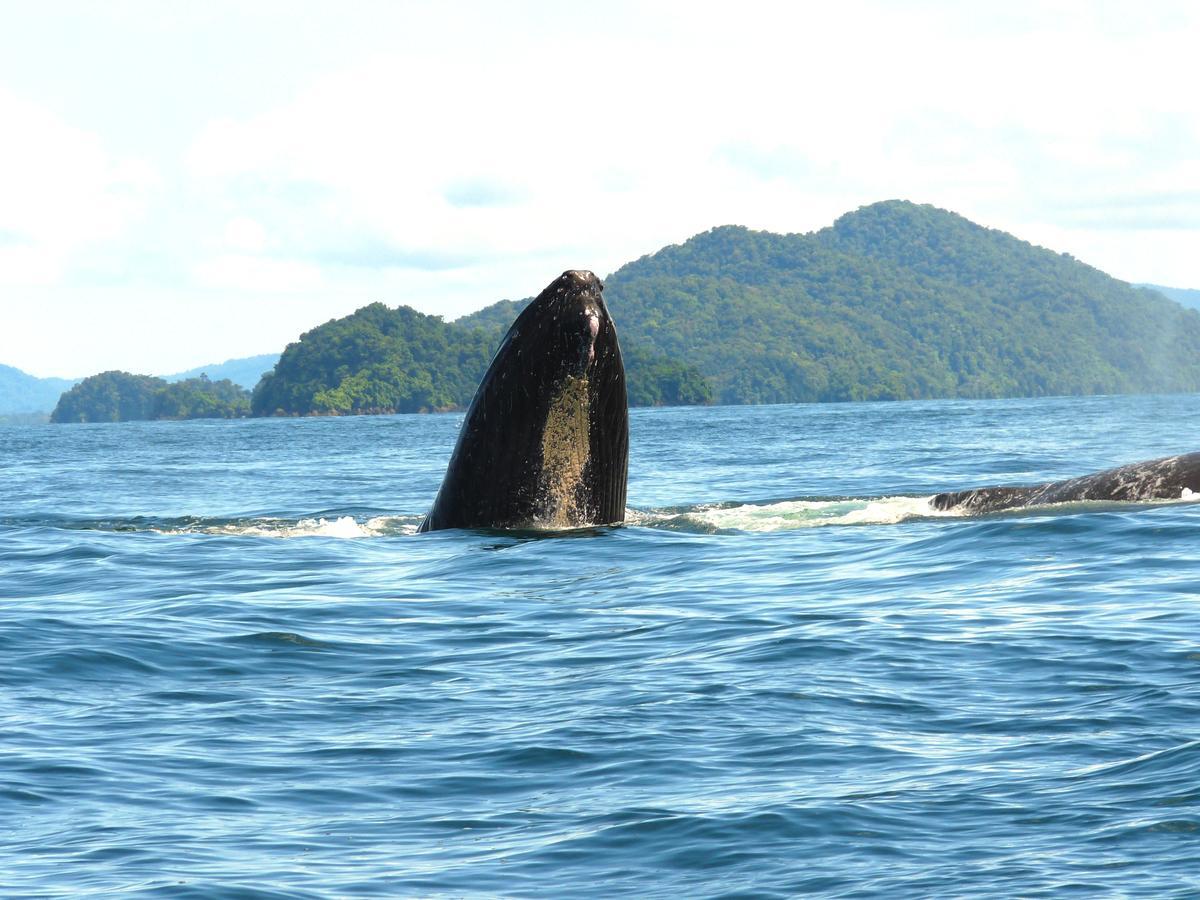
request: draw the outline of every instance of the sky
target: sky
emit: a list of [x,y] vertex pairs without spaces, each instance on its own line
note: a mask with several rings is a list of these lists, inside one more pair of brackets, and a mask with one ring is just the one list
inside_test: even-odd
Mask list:
[[894,198],[930,203],[1086,261],[1124,280],[1200,289],[1200,92],[1195,88],[1200,5],[1188,2],[888,2],[486,3],[326,2],[0,2],[0,362],[39,376],[78,377],[113,368],[155,375],[281,349],[309,328],[378,300],[453,318],[499,300],[533,296],[564,268],[589,268],[600,274],[720,224],[782,232],[810,232],[863,205]]

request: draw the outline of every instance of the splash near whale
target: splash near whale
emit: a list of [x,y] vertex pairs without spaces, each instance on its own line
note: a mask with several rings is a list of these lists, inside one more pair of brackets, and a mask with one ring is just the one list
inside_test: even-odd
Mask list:
[[999,486],[936,494],[930,502],[936,510],[958,510],[970,513],[986,513],[1021,507],[1090,500],[1123,501],[1139,501],[1183,499],[1200,494],[1200,451],[1131,464],[1076,478],[1028,486]]
[[624,521],[628,457],[628,404],[624,369],[616,329],[603,299],[601,281],[590,271],[570,270],[558,277],[518,316],[504,338],[469,407],[442,484],[420,532],[451,528],[562,528],[619,523]]

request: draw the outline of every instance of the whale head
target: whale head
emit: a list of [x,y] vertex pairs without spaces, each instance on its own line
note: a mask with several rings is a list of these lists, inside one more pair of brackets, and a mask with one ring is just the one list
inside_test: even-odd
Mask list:
[[421,531],[449,528],[559,528],[622,522],[624,517],[628,448],[627,398],[623,363],[615,326],[603,298],[603,283],[589,270],[568,270],[553,281],[522,311],[507,332],[468,409],[441,488]]

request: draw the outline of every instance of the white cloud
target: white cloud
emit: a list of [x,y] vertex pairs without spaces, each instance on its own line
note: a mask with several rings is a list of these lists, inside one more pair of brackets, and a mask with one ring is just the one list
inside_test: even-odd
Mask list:
[[320,268],[314,265],[294,260],[277,260],[245,254],[229,253],[196,264],[194,271],[197,284],[203,288],[242,292],[282,293],[314,290],[323,285]]
[[257,220],[244,216],[240,216],[227,222],[224,231],[224,243],[230,250],[251,253],[260,253],[267,250],[270,242],[265,228]]
[[[134,119],[118,104],[99,134],[0,90],[0,121],[21,140],[0,144],[0,279],[52,286],[74,271],[73,290],[87,292],[87,279],[156,279],[178,306],[221,292],[278,314],[280,299],[296,291],[317,320],[376,299],[456,315],[496,299],[532,294],[562,268],[584,266],[605,273],[628,260],[721,223],[796,232],[821,227],[857,205],[894,197],[932,202],[1075,255],[1123,277],[1200,287],[1200,263],[1184,247],[1196,238],[1200,148],[1200,94],[1191,86],[1200,20],[1189,4],[1073,2],[980,4],[851,2],[839,4],[612,3],[600,17],[575,6],[515,2],[503,5],[380,4],[357,25],[314,7],[304,28],[337,32],[339,53],[308,69],[286,54],[289,23],[270,17],[278,42],[246,41],[258,57],[234,60],[238,72],[259,68],[285,89],[266,104],[198,104],[206,119],[189,121],[188,140],[151,153],[154,116]],[[205,99],[205,65],[183,53],[170,83]],[[126,20],[107,37],[118,51]],[[215,347],[195,363],[232,354]]]
[[77,252],[95,244],[119,238],[144,211],[159,182],[152,168],[144,162],[112,157],[96,134],[71,126],[49,110],[0,87],[0,120],[6,137],[0,143],[0,229],[17,236],[15,241],[0,249],[0,284],[51,284],[61,279]]
[[[471,42],[454,53],[435,40],[426,51],[374,58],[313,82],[286,105],[247,120],[213,122],[188,155],[193,174],[218,181],[258,174],[321,185],[329,190],[322,218],[334,210],[344,230],[416,253],[488,259],[553,247],[643,249],[728,220],[798,230],[822,224],[805,210],[829,208],[828,197],[869,200],[900,195],[971,211],[997,206],[1006,212],[1048,183],[1059,196],[1091,197],[1146,182],[1146,156],[1164,151],[1138,144],[1139,137],[1183,125],[1172,166],[1191,151],[1200,110],[1184,86],[1190,51],[1186,30],[1128,35],[1080,3],[1025,8],[1028,16],[993,37],[936,9],[898,11],[879,4],[856,4],[835,10],[750,4],[739,7],[737,20],[712,8],[694,7],[674,21],[654,6],[648,28],[613,29],[596,39],[509,30],[493,43]],[[462,202],[464,185],[505,202]],[[776,171],[766,178],[761,162],[774,158]],[[447,23],[423,23],[436,32]]]

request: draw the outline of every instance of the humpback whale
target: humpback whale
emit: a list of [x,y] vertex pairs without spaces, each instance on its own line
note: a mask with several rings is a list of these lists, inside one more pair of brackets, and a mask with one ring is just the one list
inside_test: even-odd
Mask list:
[[957,509],[973,513],[985,513],[1020,507],[1085,500],[1140,501],[1167,499],[1181,499],[1193,493],[1200,494],[1200,451],[1126,465],[1075,478],[1028,486],[999,486],[936,494],[930,503],[937,510]]
[[562,528],[623,522],[625,510],[628,450],[627,394],[622,357],[614,324],[603,299],[601,281],[590,271],[566,270],[520,313],[503,339],[467,411],[440,490],[419,531],[453,528]]

